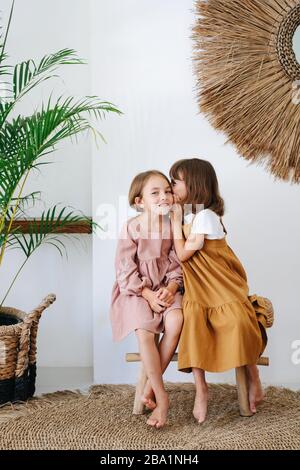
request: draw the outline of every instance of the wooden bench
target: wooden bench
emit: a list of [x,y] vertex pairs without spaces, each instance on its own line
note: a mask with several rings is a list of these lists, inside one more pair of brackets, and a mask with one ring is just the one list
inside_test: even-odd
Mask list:
[[[236,378],[236,382],[237,386],[239,407],[240,411],[240,415],[244,417],[249,417],[253,415],[250,409],[248,395],[247,375],[245,366],[235,368]],[[137,415],[142,414],[144,410],[144,406],[141,400],[142,395],[147,381],[147,377],[142,363],[140,367],[139,375],[135,393],[135,396],[133,408],[133,414]],[[126,353],[126,362],[137,362],[141,361],[139,353]],[[260,357],[256,365],[269,366],[269,357]],[[172,361],[177,361],[178,357],[177,353],[173,355]],[[160,335],[156,335],[156,341],[157,343]]]

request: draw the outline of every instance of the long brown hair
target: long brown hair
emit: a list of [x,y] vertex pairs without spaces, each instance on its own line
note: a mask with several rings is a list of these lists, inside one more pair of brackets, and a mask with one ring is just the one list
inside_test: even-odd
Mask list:
[[173,164],[169,172],[171,181],[176,179],[185,181],[187,192],[187,197],[183,204],[192,204],[192,210],[195,214],[197,205],[203,204],[205,209],[209,209],[215,212],[218,216],[223,217],[225,210],[225,206],[224,201],[220,195],[217,177],[214,169],[210,162],[196,158],[184,159],[178,161]]

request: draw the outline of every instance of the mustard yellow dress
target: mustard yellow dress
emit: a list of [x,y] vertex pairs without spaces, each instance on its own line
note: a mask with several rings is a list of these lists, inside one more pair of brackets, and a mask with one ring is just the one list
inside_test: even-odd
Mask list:
[[[184,322],[178,349],[178,369],[184,372],[191,372],[192,367],[198,368],[212,372],[220,372],[243,365],[255,364],[265,348],[267,341],[266,331],[267,323],[263,302],[263,298],[255,295],[249,296],[246,273],[240,261],[228,245],[226,238],[220,239],[205,239],[203,248],[195,253],[190,259],[182,263],[184,282],[183,310]],[[192,223],[183,225],[185,239],[189,236]]]

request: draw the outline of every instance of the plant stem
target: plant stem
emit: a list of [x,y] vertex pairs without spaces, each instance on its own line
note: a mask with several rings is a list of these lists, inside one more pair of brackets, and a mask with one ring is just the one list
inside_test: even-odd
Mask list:
[[28,259],[27,257],[24,262],[23,262],[21,266],[14,277],[12,282],[9,287],[0,305],[1,308],[10,291],[14,283],[20,272],[24,266]]
[[[30,169],[29,169],[26,174],[20,189],[17,199],[9,225],[6,234],[3,245],[2,246],[0,256],[0,266],[1,266],[7,241],[14,218],[17,211],[22,193],[28,176],[30,171]],[[9,204],[10,203],[8,203],[4,214],[1,223],[0,232],[1,234],[5,221],[5,217],[8,210]]]

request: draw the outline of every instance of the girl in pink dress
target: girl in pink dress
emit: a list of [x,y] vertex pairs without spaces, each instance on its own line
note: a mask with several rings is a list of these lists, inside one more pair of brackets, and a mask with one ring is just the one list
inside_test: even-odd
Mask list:
[[[148,379],[144,392],[142,400],[147,407],[153,411],[146,424],[158,428],[163,427],[166,421],[168,409],[168,397],[164,387],[162,375],[169,363],[177,347],[183,320],[181,308],[182,294],[178,291],[182,285],[182,274],[179,261],[174,250],[169,212],[173,204],[173,196],[171,186],[166,176],[157,171],[149,171],[137,175],[132,182],[129,193],[129,204],[142,213],[126,223],[121,233],[117,248],[115,264],[116,272],[116,281],[113,288],[110,314],[114,340],[119,341],[134,330],[137,337],[141,357]],[[155,343],[155,333],[164,333],[158,347]]]

